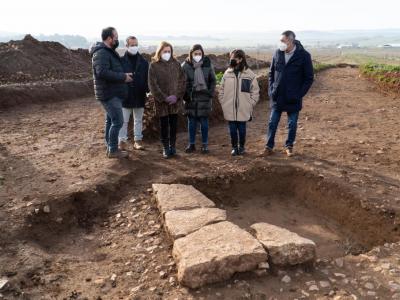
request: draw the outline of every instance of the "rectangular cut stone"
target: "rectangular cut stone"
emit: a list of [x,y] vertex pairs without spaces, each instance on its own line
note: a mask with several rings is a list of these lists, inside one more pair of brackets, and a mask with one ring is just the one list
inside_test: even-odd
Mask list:
[[175,184],[153,184],[152,186],[160,212],[161,212],[163,216],[166,212],[174,210],[184,210],[203,207],[215,207],[215,204],[203,194],[192,186],[191,185]]
[[180,238],[198,230],[199,229],[204,226],[226,220],[226,211],[216,208],[197,208],[190,210],[175,210],[166,212],[164,216],[165,222],[165,227],[170,236],[174,239]]
[[225,221],[205,226],[197,231],[179,239],[175,240],[173,248],[173,256],[177,264],[178,272],[178,279],[181,284],[191,288],[197,288],[206,284],[223,281],[228,279],[237,272],[243,272],[257,269],[259,263],[267,261],[268,256],[262,245],[250,234],[236,225],[230,222]]
[[251,227],[255,232],[256,237],[263,245],[267,251],[271,262],[276,265],[285,266],[289,266],[307,263],[314,261],[316,254],[316,246],[313,241],[302,237],[295,233],[280,227],[266,223],[258,223],[251,226]]

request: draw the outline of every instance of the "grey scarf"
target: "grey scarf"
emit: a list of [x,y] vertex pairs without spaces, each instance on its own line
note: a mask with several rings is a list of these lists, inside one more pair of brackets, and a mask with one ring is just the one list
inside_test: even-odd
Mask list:
[[206,86],[204,75],[202,70],[203,60],[201,60],[201,61],[197,63],[194,61],[193,60],[193,65],[195,69],[194,74],[194,82],[193,86],[195,91],[199,91],[207,89],[207,84]]

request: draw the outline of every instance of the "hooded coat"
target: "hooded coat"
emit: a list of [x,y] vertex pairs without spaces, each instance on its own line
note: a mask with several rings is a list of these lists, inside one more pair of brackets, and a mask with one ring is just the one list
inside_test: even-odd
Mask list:
[[295,40],[296,49],[293,55],[287,63],[285,63],[285,55],[284,51],[277,50],[274,55],[272,61],[269,74],[269,92],[271,107],[280,111],[295,112],[302,110],[302,100],[312,85],[314,77],[313,66],[311,56],[304,48],[299,41]]
[[99,42],[89,51],[92,58],[92,65],[94,84],[94,90],[96,99],[100,101],[106,101],[112,98],[117,97],[123,100],[127,97],[128,92],[125,80],[126,76],[123,67],[121,59],[118,53],[114,50],[108,47],[103,42]]

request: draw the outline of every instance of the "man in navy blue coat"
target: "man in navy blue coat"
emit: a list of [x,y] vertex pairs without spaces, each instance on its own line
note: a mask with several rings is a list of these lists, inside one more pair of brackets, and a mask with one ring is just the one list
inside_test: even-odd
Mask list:
[[288,156],[293,156],[293,146],[295,141],[299,114],[302,108],[302,100],[312,85],[314,77],[311,55],[306,51],[302,45],[297,39],[293,31],[286,31],[282,33],[280,46],[273,56],[269,74],[269,94],[271,107],[271,111],[267,136],[267,142],[265,151],[268,155],[273,153],[273,149],[275,145],[275,136],[282,113],[286,111],[288,118],[288,126],[289,130],[287,139],[285,145],[286,152]]

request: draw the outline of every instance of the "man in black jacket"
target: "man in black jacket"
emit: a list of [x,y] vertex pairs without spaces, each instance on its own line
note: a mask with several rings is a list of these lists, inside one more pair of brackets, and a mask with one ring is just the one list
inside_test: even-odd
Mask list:
[[127,87],[126,83],[133,82],[132,74],[124,72],[120,56],[116,51],[119,44],[117,31],[112,27],[108,27],[102,30],[102,42],[97,43],[90,51],[92,58],[92,63],[95,97],[102,104],[106,114],[105,139],[107,147],[107,156],[110,158],[123,158],[128,156],[127,152],[118,149],[118,135],[123,123],[122,102],[127,96]]
[[147,96],[145,95],[149,92],[148,83],[148,74],[149,64],[138,51],[139,50],[137,37],[129,36],[126,40],[126,44],[127,50],[125,54],[122,58],[123,67],[125,72],[133,74],[133,82],[128,84],[128,97],[122,102],[123,118],[123,125],[119,133],[119,144],[121,149],[125,149],[128,136],[127,132],[129,119],[132,114],[134,123],[133,129],[134,133],[134,149],[139,150],[145,149],[141,142],[143,137],[142,132],[142,126],[145,103]]
[[286,31],[282,33],[280,48],[275,53],[272,60],[269,76],[269,93],[271,108],[271,113],[268,127],[267,142],[265,151],[268,155],[273,153],[275,135],[278,127],[282,112],[286,112],[288,116],[288,126],[289,130],[287,139],[285,145],[287,156],[293,156],[293,147],[296,136],[297,124],[299,113],[302,108],[302,98],[306,95],[312,84],[314,76],[311,55],[307,52],[299,41],[295,39],[295,34],[291,31]]

